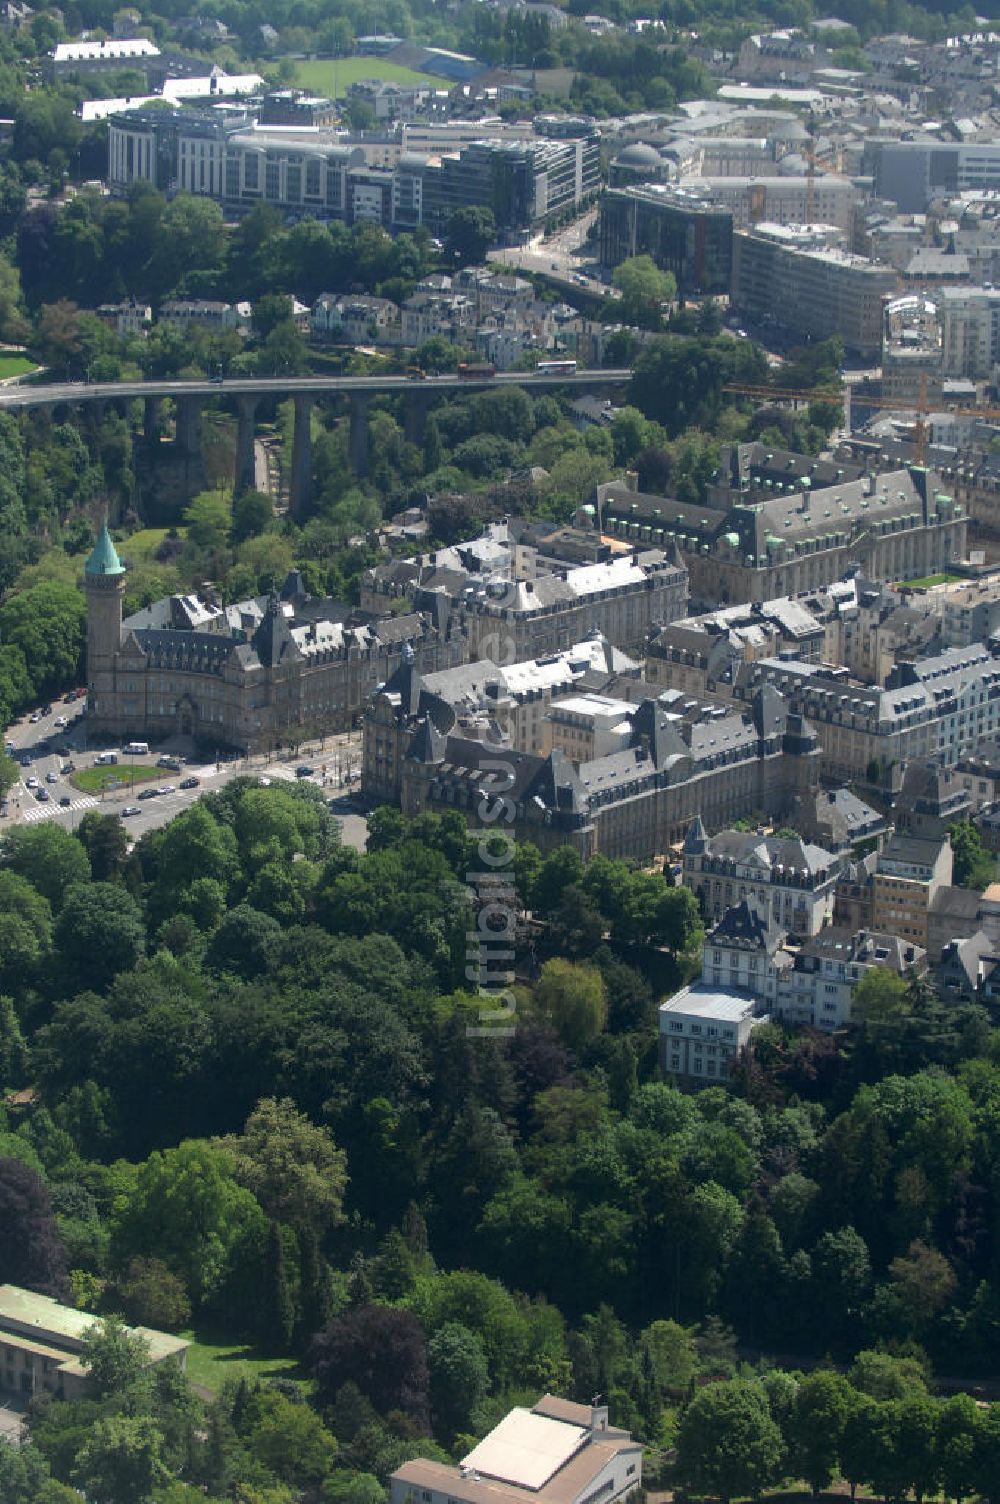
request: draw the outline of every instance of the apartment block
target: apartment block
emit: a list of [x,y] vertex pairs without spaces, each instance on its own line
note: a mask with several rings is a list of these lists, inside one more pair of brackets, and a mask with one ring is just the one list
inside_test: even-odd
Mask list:
[[780,658],[763,659],[740,670],[733,694],[738,701],[767,683],[775,687],[802,716],[807,717],[821,744],[824,775],[841,782],[866,777],[874,764],[881,770],[907,761],[934,762],[947,769],[975,752],[982,741],[994,741],[1000,733],[1000,646],[992,643],[953,649],[898,665],[884,689],[855,683],[846,671]]
[[682,859],[682,882],[695,894],[705,915],[719,921],[729,908],[746,901],[755,906],[770,925],[796,935],[814,935],[832,915],[835,884],[841,863],[832,853],[801,840],[724,830],[710,837],[699,814],[685,835]]
[[761,224],[752,231],[736,232],[733,243],[732,305],[753,323],[783,329],[797,337],[822,339],[838,335],[850,351],[873,356],[881,350],[883,300],[897,290],[898,275],[894,268],[880,265],[822,242],[830,237],[814,228]]

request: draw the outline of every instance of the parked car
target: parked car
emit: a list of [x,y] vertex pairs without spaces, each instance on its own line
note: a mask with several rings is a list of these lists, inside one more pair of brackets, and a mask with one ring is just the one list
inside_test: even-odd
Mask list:
[[141,801],[151,799],[157,797],[160,791],[154,788],[148,788],[141,791],[136,797]]
[[296,777],[301,779],[311,777],[316,772],[313,767],[306,765],[301,765],[296,768]]
[[165,754],[158,757],[156,765],[159,768],[175,771],[179,771],[181,767],[181,762],[179,758],[170,754]]
[[67,726],[68,722],[67,717],[63,715],[60,715],[55,718],[54,725],[61,728]]
[[30,715],[29,720],[31,724],[37,724],[42,718],[41,712],[35,711]]
[[162,796],[171,794],[175,792],[175,786],[169,785],[162,785],[157,788],[156,793]]
[[179,785],[181,790],[188,790],[196,788],[200,786],[200,780],[194,776],[189,776],[182,780]]

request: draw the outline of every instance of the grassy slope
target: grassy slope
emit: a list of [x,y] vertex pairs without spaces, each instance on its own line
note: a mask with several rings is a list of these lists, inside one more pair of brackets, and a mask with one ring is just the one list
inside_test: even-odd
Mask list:
[[0,380],[26,374],[38,368],[35,362],[26,356],[14,354],[0,354]]
[[281,1377],[297,1379],[303,1376],[296,1359],[285,1357],[266,1356],[253,1346],[220,1338],[204,1330],[197,1335],[190,1329],[180,1334],[191,1342],[186,1361],[186,1373],[193,1383],[216,1393],[227,1379]]

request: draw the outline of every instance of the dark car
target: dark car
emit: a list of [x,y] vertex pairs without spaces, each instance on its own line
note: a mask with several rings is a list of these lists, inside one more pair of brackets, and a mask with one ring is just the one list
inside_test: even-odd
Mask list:
[[49,802],[50,797],[45,788],[39,788],[35,793],[35,797],[38,802]]
[[313,767],[306,765],[300,765],[296,770],[296,777],[301,779],[310,777],[314,775],[315,771]]
[[148,788],[139,792],[137,796],[138,800],[147,800],[158,797],[159,791],[155,788]]
[[196,777],[190,776],[180,781],[179,788],[182,790],[188,790],[196,788],[200,786],[200,780]]
[[65,795],[59,798],[59,804],[61,808],[69,808],[71,805],[71,798]]

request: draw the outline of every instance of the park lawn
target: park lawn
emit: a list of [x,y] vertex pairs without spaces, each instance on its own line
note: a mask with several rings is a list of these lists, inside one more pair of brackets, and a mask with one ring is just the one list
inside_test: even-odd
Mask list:
[[0,381],[17,376],[21,376],[38,369],[37,363],[24,355],[0,353]]
[[964,577],[951,573],[944,572],[925,577],[908,580],[899,583],[895,588],[899,589],[906,588],[920,589],[927,588],[958,581]]
[[447,81],[377,57],[360,56],[340,59],[310,59],[296,64],[296,83],[330,99],[345,96],[350,85],[365,79],[374,79],[406,85],[423,85],[442,89],[450,87]]
[[70,782],[81,791],[88,793],[98,793],[108,785],[118,791],[129,789],[134,779],[135,784],[166,781],[172,776],[169,770],[138,764],[133,768],[129,760],[120,760],[117,765],[99,766],[82,769],[70,776]]
[[188,1329],[180,1333],[183,1339],[190,1341],[186,1359],[186,1375],[192,1382],[215,1394],[227,1379],[284,1378],[306,1381],[298,1360],[290,1357],[267,1356],[253,1345],[215,1336],[209,1331]]
[[[119,546],[119,552],[126,554],[131,564],[155,562],[155,554],[168,534],[168,528],[144,528],[128,536]],[[177,529],[183,535],[184,529]]]

